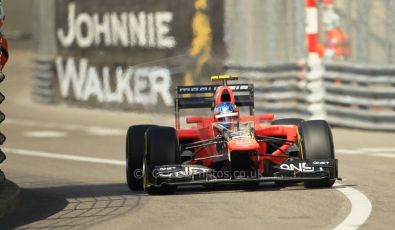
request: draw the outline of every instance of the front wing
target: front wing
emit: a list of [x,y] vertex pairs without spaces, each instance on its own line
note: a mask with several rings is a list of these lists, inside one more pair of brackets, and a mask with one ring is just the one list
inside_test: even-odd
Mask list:
[[158,166],[151,172],[154,179],[154,181],[147,186],[153,186],[158,187],[164,185],[176,186],[183,185],[196,185],[219,184],[237,184],[263,182],[291,182],[314,181],[321,180],[338,179],[337,168],[337,159],[325,160],[310,160],[288,159],[281,165],[274,167],[277,171],[270,176],[265,176],[261,173],[257,172],[251,172],[246,175],[246,173],[235,175],[235,172],[229,172],[227,173],[222,171],[218,172],[204,166],[198,165],[170,165]]

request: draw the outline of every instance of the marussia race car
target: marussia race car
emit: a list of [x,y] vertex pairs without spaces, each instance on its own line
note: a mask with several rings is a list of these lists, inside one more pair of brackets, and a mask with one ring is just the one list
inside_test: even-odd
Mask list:
[[[274,120],[274,114],[254,115],[254,92],[252,84],[240,84],[228,85],[227,80],[234,80],[238,78],[226,75],[212,76],[212,80],[221,80],[223,85],[180,86],[176,88],[175,105],[176,128],[153,125],[138,125],[132,126],[128,129],[126,142],[126,171],[128,187],[132,190],[146,190],[149,194],[168,193],[174,192],[179,185],[201,185],[205,186],[224,183],[257,185],[261,182],[274,182],[282,186],[294,183],[303,182],[305,187],[331,187],[338,178],[338,164],[335,158],[331,130],[327,122],[323,120],[306,120],[295,118]],[[193,126],[184,129],[180,129],[180,109],[203,108],[209,108],[213,111],[215,106],[223,102],[230,102],[239,107],[249,107],[249,115],[240,115],[238,120],[225,127],[222,122],[217,122],[214,116],[187,117],[185,122]]]

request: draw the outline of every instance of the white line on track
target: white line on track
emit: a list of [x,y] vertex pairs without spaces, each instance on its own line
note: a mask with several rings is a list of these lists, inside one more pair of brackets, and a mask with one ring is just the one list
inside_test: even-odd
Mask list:
[[28,137],[39,138],[55,138],[66,137],[67,135],[67,133],[65,132],[53,131],[49,131],[43,130],[41,131],[32,131],[24,132],[23,135]]
[[28,156],[39,157],[56,159],[67,160],[84,162],[95,163],[105,164],[116,165],[120,165],[124,166],[125,165],[125,161],[114,160],[108,159],[89,157],[78,156],[65,154],[53,153],[38,151],[10,148],[3,148],[4,152],[10,153],[12,154]]
[[67,124],[52,122],[42,122],[38,121],[21,119],[7,118],[4,122],[5,124],[9,124],[22,126],[29,127],[37,127],[49,129],[60,129],[68,131],[78,131],[85,132],[91,135],[104,136],[122,136],[126,134],[126,130],[97,126],[89,126],[74,124]]
[[[338,191],[344,194],[351,203],[351,211],[344,221],[334,228],[337,230],[353,230],[357,229],[362,226],[369,216],[371,212],[372,208],[371,202],[369,200],[363,193],[353,188],[337,183],[336,183],[334,188]],[[86,157],[71,155],[28,150],[12,148],[4,148],[3,150],[8,153],[12,154],[28,156],[49,158],[56,159],[77,161],[84,162],[106,164],[124,166],[125,162],[123,161],[90,157]]]
[[371,156],[380,157],[391,158],[395,158],[395,148],[362,148],[360,149],[336,149],[336,153],[340,154],[351,155],[360,155]]
[[344,221],[337,226],[334,230],[352,230],[357,229],[362,226],[369,216],[372,210],[372,206],[370,201],[364,194],[357,190],[353,188],[345,186],[341,184],[336,183],[334,188],[342,193],[348,198],[351,203],[351,211]]

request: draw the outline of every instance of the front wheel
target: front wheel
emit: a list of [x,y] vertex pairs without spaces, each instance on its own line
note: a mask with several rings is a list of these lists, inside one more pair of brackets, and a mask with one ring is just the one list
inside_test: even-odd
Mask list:
[[[300,157],[304,160],[322,160],[335,159],[334,152],[334,147],[332,133],[329,125],[326,121],[322,120],[313,120],[302,122],[299,126],[298,130],[300,145],[299,143],[300,151]],[[307,188],[320,187],[331,187],[335,183],[336,177],[330,172],[330,179],[321,180],[305,181],[303,185]],[[336,166],[335,172],[337,172],[337,164]]]
[[156,166],[180,164],[180,155],[179,142],[177,132],[174,128],[170,127],[158,127],[150,127],[146,133],[146,147],[144,167],[144,189],[150,194],[167,194],[172,193],[176,190],[176,186],[158,185],[157,179],[154,174],[154,170]]
[[133,126],[130,126],[127,132],[126,141],[126,175],[128,187],[133,191],[138,191],[143,190],[143,182],[142,178],[143,170],[142,171],[143,165],[143,159],[145,150],[144,139],[145,134],[146,130],[155,125],[137,125]]

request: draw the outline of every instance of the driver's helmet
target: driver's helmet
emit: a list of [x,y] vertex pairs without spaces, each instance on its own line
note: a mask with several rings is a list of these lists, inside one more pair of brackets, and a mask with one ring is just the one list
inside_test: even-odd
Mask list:
[[229,128],[231,123],[237,121],[238,121],[239,116],[239,112],[237,107],[232,103],[230,102],[222,102],[215,108],[214,112],[215,116],[215,120],[218,122],[222,122],[225,127]]

